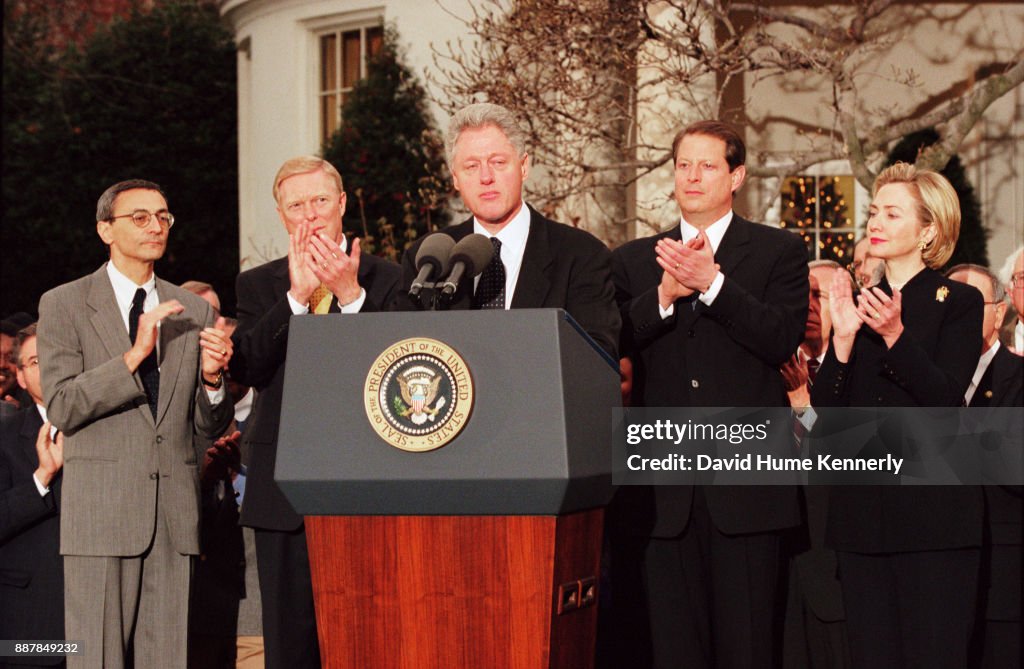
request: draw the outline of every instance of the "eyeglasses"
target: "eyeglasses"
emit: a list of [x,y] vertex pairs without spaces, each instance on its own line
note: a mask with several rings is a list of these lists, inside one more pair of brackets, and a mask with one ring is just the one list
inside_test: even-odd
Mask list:
[[111,217],[110,220],[114,220],[120,218],[130,218],[135,225],[140,228],[146,227],[150,222],[152,217],[155,217],[163,229],[170,229],[174,223],[174,216],[169,212],[165,211],[161,211],[154,213],[142,209],[136,210],[129,214],[125,214]]
[[1011,278],[1011,285],[1016,288],[1024,286],[1024,272],[1019,272],[1012,275]]

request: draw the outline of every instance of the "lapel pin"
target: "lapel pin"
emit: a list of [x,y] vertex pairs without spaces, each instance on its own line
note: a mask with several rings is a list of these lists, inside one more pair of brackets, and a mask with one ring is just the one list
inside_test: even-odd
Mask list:
[[945,286],[942,286],[937,289],[935,297],[936,301],[940,302],[944,302],[949,293],[949,289]]

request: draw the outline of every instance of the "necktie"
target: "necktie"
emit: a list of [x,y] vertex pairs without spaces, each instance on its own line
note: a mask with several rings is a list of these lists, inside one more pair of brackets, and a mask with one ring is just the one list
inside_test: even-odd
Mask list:
[[314,290],[309,299],[308,305],[311,314],[325,314],[329,312],[330,305],[333,300],[333,295],[327,287],[320,283],[320,286]]
[[505,309],[505,284],[506,278],[505,269],[500,256],[501,242],[495,237],[491,237],[490,241],[494,250],[491,260],[484,270],[477,286],[472,303],[472,309]]
[[808,378],[808,388],[813,386],[817,373],[821,364],[817,358],[810,358],[807,360]]
[[[156,354],[156,347],[142,363],[137,370],[142,381],[152,415],[156,419],[159,388],[159,372]],[[138,288],[134,296],[129,314],[129,337],[133,345],[137,336],[139,319],[143,311],[143,307],[147,292],[142,288]]]

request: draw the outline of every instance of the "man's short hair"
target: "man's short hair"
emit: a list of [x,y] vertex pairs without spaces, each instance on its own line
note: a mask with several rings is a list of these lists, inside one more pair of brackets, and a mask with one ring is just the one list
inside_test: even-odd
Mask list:
[[37,323],[32,323],[18,331],[12,346],[12,355],[16,365],[20,369],[24,368],[20,357],[21,349],[25,341],[33,337],[37,336]]
[[1006,259],[1000,269],[998,276],[1004,287],[1009,286],[1012,281],[1012,277],[1014,266],[1018,257],[1022,254],[1024,254],[1024,244],[1016,248]]
[[167,201],[167,198],[161,187],[157,184],[153,182],[139,179],[133,179],[116,183],[105,190],[97,202],[96,222],[111,220],[114,215],[113,209],[117,196],[125,191],[138,189],[156,191]]
[[809,272],[814,269],[822,267],[844,270],[845,273],[850,281],[852,287],[856,289],[856,281],[852,274],[846,270],[846,268],[838,262],[832,259],[819,259],[808,262],[808,268]]
[[445,150],[447,163],[452,169],[455,146],[462,132],[466,130],[492,126],[502,131],[516,150],[517,157],[521,158],[526,152],[526,135],[514,114],[505,107],[491,103],[475,103],[467,106],[457,111],[450,121],[445,137]]
[[9,315],[0,321],[0,333],[9,336],[13,338],[17,336],[18,331],[32,323],[35,322],[35,318],[25,312],[17,312]]
[[274,179],[272,192],[275,203],[279,203],[279,187],[282,181],[292,176],[322,170],[333,179],[339,192],[344,192],[343,181],[340,172],[329,162],[317,156],[308,155],[292,158],[284,162],[278,171]]
[[1005,288],[998,276],[987,267],[972,263],[962,263],[954,266],[946,271],[945,275],[948,279],[954,274],[961,272],[974,272],[982,275],[986,277],[990,283],[992,295],[992,301],[998,304],[1006,299],[1006,293]]
[[705,135],[717,138],[723,141],[726,146],[725,156],[731,172],[745,163],[746,150],[744,141],[734,127],[727,123],[715,120],[702,120],[691,124],[679,131],[673,140],[672,147],[672,159],[675,161],[679,145],[685,136],[692,135]]
[[194,294],[201,295],[206,292],[215,291],[212,285],[208,283],[196,280],[190,280],[181,284],[181,288]]

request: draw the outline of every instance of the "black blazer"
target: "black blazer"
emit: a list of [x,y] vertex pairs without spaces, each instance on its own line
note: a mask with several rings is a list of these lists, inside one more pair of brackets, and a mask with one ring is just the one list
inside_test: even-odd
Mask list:
[[[809,294],[806,249],[799,235],[747,221],[735,215],[714,257],[726,279],[711,307],[699,302],[696,295],[676,301],[674,314],[665,320],[660,317],[657,290],[663,272],[656,262],[655,245],[660,238],[681,239],[681,228],[627,243],[613,253],[613,277],[623,321],[620,345],[634,363],[633,405],[640,406],[748,406],[755,407],[790,406],[779,367],[794,354],[803,337]],[[725,533],[745,533],[774,530],[799,524],[799,510],[795,488],[776,486],[708,487],[706,491],[709,510],[717,527]],[[633,486],[620,489],[615,504],[630,507],[625,525],[661,537],[676,536],[686,528],[692,496],[692,486],[656,486],[651,489]]]
[[[611,278],[611,253],[603,243],[585,231],[549,220],[530,207],[530,227],[520,270],[510,308],[564,308],[600,347],[615,358],[620,324]],[[407,292],[416,276],[415,257],[421,242],[417,242],[404,253],[402,265],[402,289],[394,306],[399,310],[418,309],[408,298]],[[460,283],[452,302],[451,309],[470,309],[474,282],[467,280]],[[442,230],[457,242],[473,232],[473,218]]]
[[970,407],[1024,407],[1024,358],[1009,351],[1006,346],[1000,345],[981,379],[971,400]]
[[[274,480],[278,431],[282,396],[289,323],[292,313],[286,294],[290,286],[287,258],[281,258],[241,273],[236,280],[238,327],[233,336],[234,352],[229,367],[232,378],[257,389],[258,394],[243,439],[243,449],[249,460],[245,499],[241,514],[241,524],[263,529],[291,531],[301,526],[303,520],[294,510]],[[358,279],[360,286],[367,292],[362,312],[379,311],[392,302],[400,276],[400,268],[392,262],[365,253],[361,256]],[[331,312],[340,312],[335,298],[331,306]],[[327,352],[336,356],[341,352]]]
[[[64,638],[64,598],[63,563],[59,551],[59,519],[61,471],[53,478],[48,495],[40,496],[32,476],[39,463],[35,445],[38,432],[43,423],[34,403],[0,423],[0,639],[59,640]],[[52,665],[60,663],[61,657],[19,659],[24,664]]]
[[[957,407],[963,404],[964,394],[975,371],[982,346],[983,299],[975,287],[947,279],[934,270],[924,269],[908,281],[902,291],[902,320],[905,331],[890,350],[880,336],[864,326],[857,334],[848,364],[839,363],[830,346],[812,389],[812,405],[816,407],[850,406],[855,407]],[[836,486],[831,489],[826,544],[833,549],[872,554],[981,546],[983,523],[983,500],[980,486]],[[889,284],[883,279],[881,288],[891,295]]]

